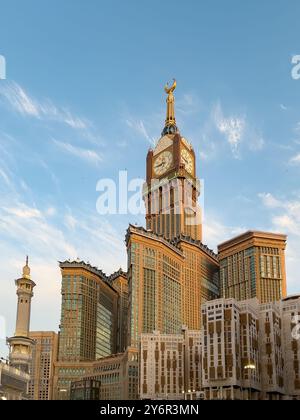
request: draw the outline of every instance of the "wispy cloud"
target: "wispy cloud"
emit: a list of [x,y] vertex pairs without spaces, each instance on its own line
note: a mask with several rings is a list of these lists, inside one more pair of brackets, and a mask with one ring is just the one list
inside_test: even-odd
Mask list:
[[74,129],[82,130],[87,129],[90,123],[87,120],[74,115],[66,108],[62,107],[58,107],[49,100],[40,101],[32,97],[25,89],[15,82],[8,82],[0,85],[0,97],[8,102],[13,109],[21,115],[63,123]]
[[10,178],[6,172],[0,167],[0,177],[3,179],[7,186],[11,186],[12,184]]
[[288,109],[288,107],[283,104],[280,104],[280,108],[284,111],[287,111]]
[[294,165],[300,165],[300,153],[294,156],[290,159],[290,163]]
[[186,93],[176,101],[176,111],[184,117],[192,115],[201,111],[201,106],[199,98],[195,93],[189,92],[190,93]]
[[215,107],[213,113],[214,111],[214,119],[216,126],[220,133],[224,134],[229,145],[230,145],[232,152],[235,157],[238,157],[239,147],[243,139],[244,134],[246,125],[245,117],[241,117],[235,116],[225,117],[223,110],[219,102]]
[[100,164],[103,160],[103,157],[100,153],[93,150],[81,148],[66,142],[61,142],[55,139],[53,139],[54,144],[62,150],[67,153],[77,157],[78,158],[82,159],[88,162],[96,165]]
[[147,130],[143,121],[144,120],[136,120],[132,118],[125,120],[126,125],[140,135],[152,145],[152,146],[155,145],[156,141],[156,139],[155,138],[150,136]]
[[228,226],[216,216],[207,212],[205,214],[205,220],[203,224],[203,235],[204,241],[209,247],[213,247],[214,250],[217,251],[217,246],[223,242],[246,231],[247,229],[241,226]]
[[276,210],[280,212],[280,214],[274,214],[272,220],[273,224],[284,231],[300,237],[300,198],[292,200],[280,199],[276,197],[270,193],[260,193],[259,196],[264,206],[270,209]]
[[207,160],[214,159],[224,155],[229,149],[232,156],[236,159],[241,159],[245,150],[253,152],[259,152],[265,147],[266,143],[264,136],[258,127],[247,118],[245,114],[236,113],[224,110],[220,100],[205,109],[206,114],[199,130],[199,134],[202,140],[201,145],[201,158]]
[[298,274],[299,272],[300,256],[299,252],[300,246],[300,197],[296,196],[292,199],[280,198],[276,197],[270,193],[261,193],[259,196],[264,206],[272,212],[270,218],[272,227],[275,231],[288,234],[287,261],[288,285],[292,293],[299,290],[299,278]]

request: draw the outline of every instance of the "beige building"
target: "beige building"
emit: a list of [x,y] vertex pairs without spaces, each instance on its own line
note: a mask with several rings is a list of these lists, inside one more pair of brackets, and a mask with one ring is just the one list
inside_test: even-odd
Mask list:
[[85,376],[93,372],[93,361],[70,362],[66,361],[65,362],[59,361],[54,364],[53,390],[52,400],[70,400],[71,396],[71,387],[72,383],[76,382],[81,379]]
[[119,295],[103,272],[82,261],[67,261],[60,264],[62,275],[62,305],[59,344],[59,355],[58,360],[61,362],[94,361],[100,358],[108,356],[117,352],[118,307],[118,303]]
[[117,314],[118,312],[117,320],[117,351],[121,353],[126,351],[127,347],[128,335],[127,331],[128,325],[128,285],[127,274],[121,269],[109,277],[108,281],[118,293],[118,307]]
[[94,380],[100,383],[100,400],[138,400],[138,350],[128,348],[125,353],[112,355],[97,361],[85,362],[59,362],[55,363],[53,395],[53,400],[69,400],[71,397],[71,392],[72,384],[82,380]]
[[115,400],[138,400],[139,396],[138,381],[139,383],[138,370],[138,352],[136,349],[128,348],[125,353],[110,356],[94,363],[92,372],[84,377],[84,379],[92,379],[101,383],[100,390],[100,400],[106,401]]
[[300,302],[300,297],[293,297],[275,303],[261,304],[255,299],[239,302],[233,299],[223,299],[206,303],[202,308],[203,318],[202,343],[203,389],[206,393],[207,399],[217,398],[234,399],[258,399],[271,400],[300,398],[299,369],[297,369],[299,358],[299,321],[293,325],[294,315],[299,308]]
[[201,331],[203,344],[202,353],[202,365],[203,389],[205,390],[207,399],[242,399],[246,396],[250,399],[256,399],[261,389],[261,380],[259,356],[259,317],[258,304],[256,300],[248,301],[239,303],[233,299],[221,299],[204,304],[202,310],[202,316],[203,326]]
[[219,266],[217,256],[199,241],[181,235],[172,241],[166,239],[142,228],[130,226],[127,233],[128,269],[129,304],[128,325],[128,337],[130,346],[138,348],[141,334],[155,331],[160,331],[165,334],[176,334],[180,333],[182,325],[186,325],[190,329],[199,331],[201,323],[201,305],[211,299],[219,298]]
[[109,359],[114,355],[126,351],[127,343],[128,288],[127,275],[121,270],[108,277],[100,270],[82,261],[68,261],[60,263],[62,274],[62,304],[58,359],[55,365],[53,392],[53,399],[69,399],[71,383],[81,379],[93,372],[95,362]]
[[268,303],[259,306],[260,326],[260,338],[259,343],[260,347],[260,357],[262,381],[262,390],[271,398],[277,395],[281,396],[281,395],[285,394],[284,380],[285,364],[283,352],[284,351],[282,322],[281,309],[280,305],[277,303]]
[[200,331],[193,331],[183,328],[182,334],[161,334],[157,331],[152,334],[142,334],[141,338],[140,353],[140,399],[163,400],[173,400],[184,399],[187,394],[200,392],[201,388],[201,352]]
[[284,348],[285,370],[284,377],[284,381],[286,392],[291,398],[300,399],[300,295],[292,296],[285,299],[281,302],[281,319],[283,331],[283,335],[282,340]]
[[284,235],[254,231],[248,232],[218,246],[218,253],[220,265],[220,274],[221,296],[225,298],[233,298],[239,300],[248,300],[256,297],[262,303],[276,302],[285,297],[287,292],[286,285],[285,252],[287,237]]
[[54,364],[57,360],[58,354],[58,335],[54,332],[30,332],[29,336],[34,341],[34,345],[32,355],[32,359],[30,373],[31,377],[29,385],[29,395],[31,400],[51,400],[53,391]]
[[30,377],[28,373],[15,368],[7,363],[0,361],[0,400],[28,400],[28,385]]
[[245,301],[237,301],[233,299],[220,299],[208,302],[202,306],[202,331],[183,330],[181,334],[161,334],[156,332],[141,335],[140,362],[140,395],[142,399],[181,399],[185,398],[196,399],[203,394],[207,400],[223,399],[230,400],[273,400],[300,399],[299,367],[300,345],[300,296],[294,296],[276,303],[260,304],[256,298]]

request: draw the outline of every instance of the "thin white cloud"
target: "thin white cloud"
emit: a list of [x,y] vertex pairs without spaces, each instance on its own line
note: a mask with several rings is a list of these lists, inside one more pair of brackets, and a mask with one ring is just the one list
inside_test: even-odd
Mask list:
[[185,117],[188,116],[193,115],[196,113],[200,112],[201,108],[200,100],[196,94],[189,92],[191,93],[186,93],[176,101],[176,111],[180,114]]
[[261,199],[264,206],[272,211],[270,218],[273,230],[277,232],[286,233],[288,236],[288,243],[286,255],[287,261],[287,279],[289,291],[292,293],[299,292],[299,279],[298,272],[299,274],[300,256],[299,252],[300,246],[300,198],[298,197],[291,200],[275,197],[270,193],[263,193],[258,195]]
[[83,130],[87,129],[90,123],[85,119],[75,116],[67,109],[58,107],[49,100],[41,102],[31,96],[18,84],[14,82],[0,84],[0,97],[4,98],[10,105],[13,109],[22,115],[42,119],[63,123],[74,129]]
[[148,132],[143,121],[141,120],[136,120],[131,118],[125,120],[126,125],[140,135],[149,142],[152,146],[155,145],[156,141],[155,138],[151,137]]
[[287,108],[284,104],[280,104],[280,108],[284,111],[287,111],[288,110],[288,106]]
[[103,156],[99,153],[93,150],[80,148],[69,143],[63,142],[53,139],[54,144],[62,150],[67,153],[77,157],[86,161],[90,163],[98,165],[99,164],[103,161]]
[[278,208],[282,207],[282,202],[276,198],[270,193],[260,193],[259,196],[265,206],[271,208]]
[[247,229],[243,227],[239,226],[230,226],[226,225],[220,220],[215,216],[206,212],[205,215],[205,219],[203,222],[203,239],[204,243],[211,247],[216,251],[219,244],[220,244],[246,231]]
[[0,169],[0,176],[4,181],[6,184],[6,185],[10,187],[12,184],[10,178],[6,172],[1,168]]
[[216,126],[220,133],[224,134],[232,150],[234,156],[238,157],[239,148],[242,141],[245,130],[246,123],[244,117],[239,117],[235,116],[225,117],[220,103],[215,106],[214,113],[214,118]]
[[300,153],[294,156],[290,159],[290,164],[296,165],[300,165]]

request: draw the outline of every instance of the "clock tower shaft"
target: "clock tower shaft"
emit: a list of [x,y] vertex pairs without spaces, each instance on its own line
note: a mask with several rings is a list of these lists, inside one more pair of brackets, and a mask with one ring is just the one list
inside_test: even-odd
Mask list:
[[161,137],[154,150],[149,150],[147,157],[147,179],[144,188],[144,199],[146,207],[146,223],[147,229],[170,240],[183,235],[196,240],[202,241],[202,230],[201,211],[198,201],[200,194],[200,182],[196,176],[196,158],[195,153],[190,143],[183,137],[182,137],[176,124],[174,103],[175,99],[173,93],[176,87],[176,80],[170,89],[167,84],[165,88],[167,95],[167,116],[165,126]]

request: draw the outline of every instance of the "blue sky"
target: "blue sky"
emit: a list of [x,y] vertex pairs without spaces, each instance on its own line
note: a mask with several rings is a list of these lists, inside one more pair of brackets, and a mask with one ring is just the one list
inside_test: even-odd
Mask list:
[[[33,277],[37,283],[32,312],[32,329],[58,329],[60,308],[60,276],[56,261],[71,258],[84,258],[109,273],[126,266],[124,235],[129,222],[143,224],[143,216],[99,216],[96,211],[97,181],[102,178],[117,178],[119,170],[128,169],[128,178],[145,177],[145,155],[152,142],[159,138],[165,118],[165,97],[163,86],[175,76],[178,82],[176,94],[176,115],[181,133],[193,143],[198,158],[198,174],[205,182],[205,241],[211,248],[243,230],[254,229],[277,231],[290,235],[287,256],[289,293],[299,292],[300,198],[300,82],[291,78],[292,56],[300,54],[299,2],[276,0],[244,2],[231,0],[207,1],[191,0],[184,2],[177,1],[53,0],[0,1],[0,54],[5,56],[7,64],[7,80],[0,80],[0,249],[1,279],[0,315],[6,319],[7,334],[13,334],[16,302],[14,280],[20,273],[26,254],[30,255]],[[6,354],[4,340],[0,341],[0,352]]]

